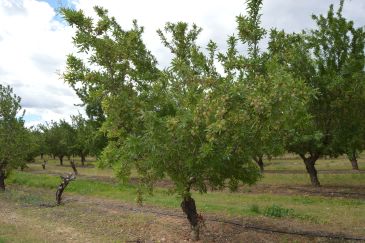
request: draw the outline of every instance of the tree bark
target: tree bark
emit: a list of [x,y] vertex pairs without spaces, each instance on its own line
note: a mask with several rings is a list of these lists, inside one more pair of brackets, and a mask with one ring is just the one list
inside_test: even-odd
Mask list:
[[63,166],[63,157],[65,156],[57,156],[59,157],[60,165]]
[[45,154],[41,153],[40,155],[42,160],[43,159],[43,155]]
[[70,163],[73,170],[76,176],[77,174],[78,176],[78,172],[76,166],[73,159],[72,161],[71,159]]
[[264,172],[264,168],[263,157],[262,155],[260,156],[254,157],[255,162],[256,162],[260,169],[261,174],[262,173]]
[[42,164],[43,171],[44,170],[46,169],[46,163],[47,163],[45,159]]
[[5,174],[5,171],[2,169],[0,169],[0,191],[4,191],[5,189],[5,176],[6,178]]
[[82,154],[81,157],[81,163],[84,168],[85,165],[85,160],[86,162],[85,155]]
[[60,205],[62,201],[62,194],[65,189],[69,183],[71,181],[76,179],[75,175],[74,174],[70,174],[66,176],[60,176],[63,181],[62,182],[58,187],[57,191],[56,192],[56,201],[57,205]]
[[183,199],[182,203],[181,201],[181,207],[183,211],[186,215],[189,222],[192,230],[191,235],[192,240],[195,241],[199,240],[199,224],[198,226],[199,220],[199,216],[196,209],[195,200],[190,196],[186,196]]
[[349,157],[348,155],[350,161],[352,165],[352,169],[355,170],[359,170],[357,158],[356,153],[354,150]]
[[311,182],[312,186],[316,187],[320,187],[320,183],[318,179],[317,172],[316,167],[315,169],[315,164],[319,157],[319,155],[311,155],[308,157],[303,156],[305,155],[300,155],[302,158],[306,167],[306,169],[310,177]]

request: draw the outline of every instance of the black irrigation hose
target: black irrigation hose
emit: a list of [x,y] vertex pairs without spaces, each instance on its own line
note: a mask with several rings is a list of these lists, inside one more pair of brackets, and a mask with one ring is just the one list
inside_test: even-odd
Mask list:
[[352,195],[365,196],[365,193],[351,192],[343,192],[327,191],[314,191],[298,188],[294,187],[290,188],[290,187],[287,189],[297,190],[303,192],[311,193],[316,194],[330,194],[347,195]]
[[[322,232],[304,231],[295,231],[276,229],[268,227],[264,227],[253,225],[240,223],[240,222],[215,218],[206,218],[207,221],[223,223],[241,227],[252,230],[265,232],[274,233],[286,234],[303,236],[325,238],[342,240],[363,241],[365,242],[365,237],[355,237],[346,235],[331,233]],[[146,209],[140,209],[125,207],[126,206],[118,206],[128,211],[138,212],[151,213],[159,215],[176,217],[180,218],[184,218],[184,216],[180,214],[159,211]]]

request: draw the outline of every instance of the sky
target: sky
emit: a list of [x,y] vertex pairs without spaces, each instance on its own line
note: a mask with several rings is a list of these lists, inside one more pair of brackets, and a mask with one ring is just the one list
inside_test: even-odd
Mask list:
[[[26,111],[25,119],[27,127],[48,121],[63,119],[69,120],[71,115],[84,114],[83,108],[76,105],[81,103],[73,90],[59,76],[65,69],[66,54],[77,52],[72,43],[73,29],[66,24],[56,10],[61,5],[83,10],[88,16],[95,16],[92,8],[96,5],[105,7],[116,18],[123,28],[130,28],[133,19],[137,19],[140,26],[144,26],[145,30],[143,38],[148,48],[157,59],[160,67],[166,67],[171,59],[168,51],[161,43],[157,35],[156,30],[163,27],[166,22],[184,21],[190,23],[195,23],[204,29],[198,43],[204,46],[210,39],[217,43],[221,51],[225,50],[227,37],[236,33],[235,16],[245,13],[245,0],[231,0],[227,1],[215,0],[136,0],[132,1],[116,0],[0,0],[0,84],[12,86],[16,94],[22,98],[22,106]],[[295,32],[315,27],[311,18],[312,14],[325,14],[331,2],[337,6],[340,0],[263,0],[262,24],[266,29],[274,28],[283,29],[289,32]],[[365,26],[365,0],[346,0],[344,10],[344,15],[355,22],[355,26]]]

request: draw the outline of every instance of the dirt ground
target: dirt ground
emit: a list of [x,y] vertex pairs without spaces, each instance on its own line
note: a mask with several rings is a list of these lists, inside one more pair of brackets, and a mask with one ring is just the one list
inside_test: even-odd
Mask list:
[[[190,242],[190,232],[187,220],[179,210],[147,206],[139,207],[134,204],[128,204],[113,200],[94,197],[74,195],[66,195],[64,205],[57,207],[43,206],[46,201],[51,203],[53,192],[48,190],[15,186],[11,186],[8,191],[0,195],[0,225],[0,238],[3,234],[11,242],[137,242]],[[308,232],[318,234],[325,234],[332,233],[341,234],[341,232],[333,232],[331,228],[321,227],[320,231],[313,225],[291,219],[282,219],[278,220],[261,217],[239,218],[223,218],[218,215],[204,215],[205,225],[202,230],[200,242],[341,242],[345,240],[323,237],[304,236],[274,232],[273,231]],[[15,197],[11,192],[16,192]],[[12,234],[11,228],[15,230]]]

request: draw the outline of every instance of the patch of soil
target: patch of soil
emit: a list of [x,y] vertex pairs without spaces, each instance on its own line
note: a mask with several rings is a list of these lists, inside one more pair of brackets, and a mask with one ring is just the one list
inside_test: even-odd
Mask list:
[[[64,206],[49,208],[43,208],[33,204],[26,206],[13,202],[10,198],[0,197],[0,206],[6,213],[0,212],[0,219],[13,222],[18,225],[19,220],[13,220],[21,218],[22,224],[31,226],[36,223],[39,227],[33,229],[42,234],[42,228],[50,224],[53,229],[49,234],[55,234],[59,237],[52,242],[63,242],[58,239],[65,237],[65,242],[71,242],[70,238],[79,240],[75,242],[190,242],[190,229],[187,219],[179,209],[171,209],[147,205],[140,207],[130,203],[121,203],[120,201],[87,196],[75,195],[66,197]],[[201,242],[314,242],[332,242],[331,238],[308,236],[274,232],[308,232],[314,234],[333,233],[340,234],[333,226],[321,225],[319,230],[318,225],[287,218],[275,219],[263,217],[239,217],[235,218],[214,214],[205,214],[205,225],[201,233]],[[49,190],[16,186],[9,189],[23,190],[23,193],[40,195],[54,192]]]
[[264,185],[260,184],[260,185],[249,186],[245,186],[241,187],[239,191],[252,194],[261,194],[268,193],[272,194],[289,195],[319,196],[329,197],[363,199],[365,199],[365,186],[324,186],[316,188],[309,185],[308,186],[304,185],[291,186],[285,185]]
[[[345,237],[353,237],[342,233],[330,226],[321,225],[320,231],[317,224],[315,225],[300,221],[286,218],[276,219],[263,217],[251,218],[253,217],[222,218],[222,215],[210,214],[204,215],[205,223],[201,234],[202,242],[242,242],[243,239],[252,238],[254,242],[282,242],[285,237],[288,241],[305,242],[314,241],[319,242],[323,241],[328,242],[330,237],[317,237],[320,235],[324,236],[329,235],[339,235]],[[184,214],[179,209],[170,209],[147,205],[140,207],[134,205],[113,200],[87,197],[81,196],[77,196],[78,203],[85,204],[90,208],[95,208],[95,210],[101,210],[105,213],[120,214],[127,212],[132,212],[146,214],[154,216],[154,223],[158,223],[159,227],[163,226],[158,230],[149,228],[149,238],[156,240],[162,233],[167,242],[177,242],[170,237],[182,236],[187,242],[189,239],[190,227]],[[357,236],[361,238],[365,239],[363,236]],[[293,232],[288,234],[284,232]],[[154,232],[158,232],[157,236]],[[342,238],[339,242],[343,242]]]

